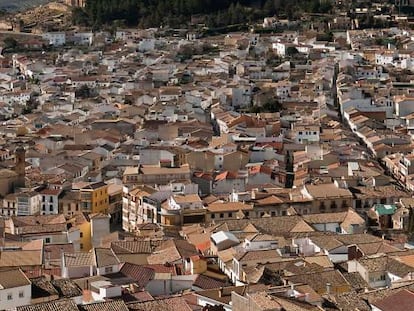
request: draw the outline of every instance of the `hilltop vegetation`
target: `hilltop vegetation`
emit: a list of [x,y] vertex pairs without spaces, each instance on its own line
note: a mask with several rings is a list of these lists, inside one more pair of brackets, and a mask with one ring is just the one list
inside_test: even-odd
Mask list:
[[101,27],[102,25],[116,23],[130,26],[137,25],[143,28],[148,27],[158,27],[162,25],[167,25],[177,27],[187,24],[193,15],[203,15],[206,26],[215,27],[250,22],[266,16],[273,15],[276,13],[290,17],[301,14],[303,12],[328,12],[331,8],[329,0],[125,0],[121,1],[117,0],[87,0],[85,9],[76,8],[74,12],[74,23],[82,25],[93,26],[97,28]]

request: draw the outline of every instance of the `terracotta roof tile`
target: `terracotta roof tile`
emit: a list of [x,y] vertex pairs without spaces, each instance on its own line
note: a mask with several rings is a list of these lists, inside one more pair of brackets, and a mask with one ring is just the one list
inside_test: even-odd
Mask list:
[[374,306],[383,311],[401,311],[412,310],[414,303],[414,293],[406,289],[403,289],[387,297],[377,301],[373,302]]
[[38,266],[42,265],[42,250],[15,250],[11,251],[0,251],[0,267],[10,267],[31,266]]
[[210,204],[206,207],[209,212],[221,212],[245,210],[253,210],[253,205],[249,204],[246,204],[242,202],[224,202],[218,203],[220,202],[217,202]]
[[319,293],[319,294],[326,293],[327,289],[327,283],[331,284],[332,293],[335,293],[337,288],[342,292],[347,290],[345,289],[351,290],[351,286],[344,277],[338,270],[332,270],[330,271],[324,271],[316,273],[310,273],[291,276],[287,277],[287,280],[292,283],[300,283],[307,284],[312,287],[315,291]]
[[19,269],[8,269],[10,270],[6,270],[0,271],[0,288],[3,289],[11,289],[11,288],[29,285],[32,283],[30,281],[23,272]]
[[167,240],[162,242],[160,246],[153,252],[153,254],[148,257],[148,263],[153,264],[164,264],[168,262],[171,263],[182,259],[183,258],[188,258],[194,255],[198,255],[199,254],[195,246],[184,240]]
[[170,298],[142,302],[132,303],[128,303],[127,306],[130,311],[178,311],[176,310],[183,311],[192,311],[192,310],[183,297],[174,297]]
[[93,255],[91,252],[86,253],[84,252],[76,252],[74,253],[64,253],[64,262],[66,267],[75,267],[86,266],[90,266],[94,264],[94,260]]
[[63,300],[58,300],[49,302],[30,305],[18,307],[15,309],[18,311],[63,311],[61,310],[70,311],[79,311],[78,307],[77,306],[73,300],[67,299],[61,299]]
[[314,229],[309,225],[299,216],[281,216],[279,217],[258,218],[252,219],[248,219],[228,220],[224,221],[216,220],[216,223],[226,223],[230,231],[239,231],[243,230],[246,226],[250,224],[254,226],[257,230],[261,232],[278,236],[289,236],[295,233],[303,233],[314,232]]
[[57,280],[52,280],[51,283],[58,293],[61,298],[71,298],[75,297],[82,296],[82,289],[73,281],[69,279],[55,279]]
[[99,302],[88,304],[80,305],[79,308],[80,311],[128,311],[128,308],[125,303],[121,300],[113,300],[111,301]]
[[112,250],[113,249],[105,248],[96,248],[94,249],[96,261],[96,266],[99,268],[107,266],[110,266],[119,265],[120,263],[118,259]]
[[222,280],[217,280],[207,276],[200,274],[196,279],[192,285],[202,289],[209,289],[218,288],[222,287],[226,285],[226,282],[220,281]]
[[153,269],[146,267],[138,265],[131,264],[129,263],[124,263],[120,271],[120,273],[136,281],[140,287],[144,288],[148,283],[149,281],[153,279],[155,275],[155,271]]
[[151,253],[153,249],[151,241],[147,240],[139,240],[137,241],[116,241],[111,243],[111,247],[113,251],[117,254],[147,254]]

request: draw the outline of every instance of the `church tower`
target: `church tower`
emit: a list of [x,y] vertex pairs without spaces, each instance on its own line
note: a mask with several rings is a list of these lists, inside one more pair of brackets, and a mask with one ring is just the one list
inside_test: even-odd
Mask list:
[[15,153],[15,166],[14,170],[18,175],[15,185],[15,188],[24,188],[25,186],[25,172],[26,160],[25,155],[26,157],[26,151],[23,146],[22,147],[21,145],[16,148]]

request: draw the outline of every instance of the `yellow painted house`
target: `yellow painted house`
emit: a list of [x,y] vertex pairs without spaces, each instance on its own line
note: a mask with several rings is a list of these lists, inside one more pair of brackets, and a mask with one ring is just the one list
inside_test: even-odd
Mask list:
[[85,211],[93,213],[99,213],[108,214],[109,204],[108,185],[103,182],[96,182],[94,183],[89,183],[81,188],[79,190],[81,194],[81,203],[82,211]]
[[110,233],[110,224],[109,222],[110,216],[105,214],[100,213],[92,214],[82,213],[78,213],[72,218],[67,222],[72,225],[72,229],[73,228],[79,229],[80,235],[80,251],[88,252],[94,247],[100,247],[101,239]]
[[88,251],[92,248],[91,233],[91,225],[89,217],[86,213],[78,213],[73,216],[68,222],[72,225],[72,229],[73,228],[79,229],[80,233],[80,250],[83,251]]

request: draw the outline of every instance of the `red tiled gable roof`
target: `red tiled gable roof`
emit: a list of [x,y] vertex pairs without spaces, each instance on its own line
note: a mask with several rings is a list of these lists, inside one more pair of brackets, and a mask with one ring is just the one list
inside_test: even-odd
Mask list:
[[45,189],[41,191],[40,194],[47,195],[58,195],[63,191],[59,189]]
[[386,311],[400,311],[413,310],[412,306],[414,305],[414,293],[406,289],[404,289],[383,299],[375,302],[374,301],[373,305],[381,310]]
[[192,285],[202,289],[209,289],[218,288],[222,287],[226,285],[226,282],[220,281],[204,275],[200,274],[196,279]]
[[230,171],[225,171],[221,173],[217,175],[216,174],[215,181],[219,181],[227,179],[236,179],[238,175],[236,174],[238,173],[228,172]]
[[[130,294],[133,298],[133,300],[141,302],[150,301],[155,299],[150,295],[150,293],[146,291],[140,291]],[[123,300],[125,301],[124,297]]]
[[64,244],[48,244],[44,245],[44,253],[45,259],[50,260],[61,260],[62,251],[65,252],[73,252],[75,251],[74,247],[72,243],[66,243]]
[[144,265],[144,267],[152,269],[155,273],[171,273],[172,275],[176,275],[176,270],[174,265],[170,265],[154,264],[150,264],[148,265]]
[[152,246],[151,241],[141,240],[137,240],[139,241],[116,241],[111,243],[111,247],[116,254],[150,254],[152,250]]
[[162,299],[144,302],[135,303],[131,303],[127,304],[129,310],[134,311],[178,311],[176,310],[183,311],[193,311],[186,302],[183,297],[172,297],[170,298]]
[[182,259],[191,257],[193,255],[197,255],[198,252],[195,246],[184,240],[166,240],[158,247],[154,253],[147,258],[147,259],[150,264],[160,264],[171,263]]
[[85,304],[80,307],[79,310],[84,311],[127,311],[128,309],[124,302],[121,300],[109,300],[111,301],[96,302],[89,304]]
[[17,311],[42,311],[46,310],[50,311],[55,310],[76,311],[80,311],[79,310],[77,306],[73,300],[69,299],[61,299],[59,300],[29,305],[17,307]]
[[212,180],[213,178],[212,174],[210,173],[199,172],[195,172],[194,175],[194,177],[201,178],[207,180]]
[[253,166],[249,168],[249,173],[252,175],[260,173],[262,173],[270,175],[272,174],[272,169],[269,167],[261,165],[256,165],[258,166]]
[[282,150],[283,148],[283,142],[257,142],[255,145],[255,146],[260,147],[271,147],[275,149],[276,150]]
[[120,271],[122,274],[136,281],[140,287],[144,288],[148,283],[148,282],[154,278],[155,272],[154,270],[146,267],[133,264],[129,263],[124,263]]

